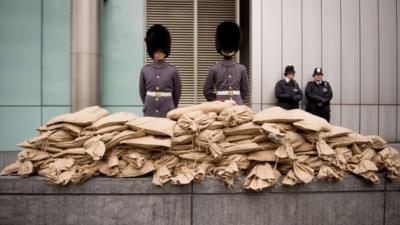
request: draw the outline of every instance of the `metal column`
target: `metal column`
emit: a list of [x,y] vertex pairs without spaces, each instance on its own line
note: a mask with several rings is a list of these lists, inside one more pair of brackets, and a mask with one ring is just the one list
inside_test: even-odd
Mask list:
[[72,29],[71,68],[71,107],[73,112],[88,106],[96,105],[100,104],[99,93],[101,66],[101,25],[103,4],[103,0],[72,0]]

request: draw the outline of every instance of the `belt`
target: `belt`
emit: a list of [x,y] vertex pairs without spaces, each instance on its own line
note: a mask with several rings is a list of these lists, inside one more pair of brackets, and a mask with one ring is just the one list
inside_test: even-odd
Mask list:
[[157,97],[168,97],[172,96],[172,93],[170,92],[152,92],[148,91],[147,90],[146,95]]
[[241,94],[240,91],[234,90],[229,90],[225,91],[217,91],[217,93],[215,94],[222,96],[220,95],[225,96],[223,95],[228,96],[240,95]]

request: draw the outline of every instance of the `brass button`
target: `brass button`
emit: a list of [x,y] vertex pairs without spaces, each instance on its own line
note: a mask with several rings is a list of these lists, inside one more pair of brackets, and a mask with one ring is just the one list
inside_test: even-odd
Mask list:
[[231,100],[233,100],[232,96],[230,99]]
[[230,75],[227,77],[232,78],[232,76]]
[[158,98],[154,99],[157,101],[160,99]]
[[160,77],[161,76],[157,76],[158,80]]
[[232,88],[230,85],[229,87],[230,91]]
[[160,111],[158,110],[154,110],[158,113]]
[[159,87],[156,87],[156,90],[159,90]]

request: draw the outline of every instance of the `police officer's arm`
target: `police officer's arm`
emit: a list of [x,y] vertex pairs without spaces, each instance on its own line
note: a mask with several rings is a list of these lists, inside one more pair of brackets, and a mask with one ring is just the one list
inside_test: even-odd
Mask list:
[[297,90],[297,94],[294,95],[294,97],[296,101],[300,101],[303,97],[303,96],[302,92],[297,82],[295,80],[295,85],[298,91]]
[[323,103],[327,100],[326,99],[322,97],[315,94],[314,94],[312,85],[310,84],[311,83],[307,84],[306,90],[305,92],[307,97],[312,99],[317,102]]
[[178,70],[176,70],[176,71],[173,82],[173,90],[172,94],[175,107],[177,107],[181,96],[181,79]]
[[215,73],[211,67],[207,76],[203,86],[203,94],[207,101],[212,101],[216,100],[216,95],[214,92],[215,77]]
[[143,103],[144,103],[146,94],[145,81],[143,70],[142,69],[140,73],[139,88],[139,92],[142,102]]
[[276,85],[275,90],[275,97],[281,100],[289,100],[291,99],[291,95],[289,93],[285,93],[281,86],[280,85],[279,81]]
[[333,96],[333,93],[330,85],[327,81],[327,91],[328,89],[327,93],[326,102],[328,102],[332,100]]
[[243,69],[240,83],[240,92],[242,100],[246,100],[245,99],[247,96],[249,91],[248,84],[248,78],[246,69]]

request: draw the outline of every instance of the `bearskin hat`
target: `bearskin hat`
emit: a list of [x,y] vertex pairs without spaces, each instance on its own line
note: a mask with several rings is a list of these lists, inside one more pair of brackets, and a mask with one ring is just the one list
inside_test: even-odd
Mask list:
[[215,45],[216,43],[216,49],[218,53],[222,54],[222,51],[236,52],[239,51],[240,47],[241,37],[241,32],[240,28],[237,23],[233,22],[222,22],[222,23],[218,25],[216,32]]
[[168,57],[170,53],[171,45],[171,37],[169,32],[167,28],[159,24],[155,24],[147,30],[145,40],[147,48],[147,52],[150,57],[153,58],[154,53],[157,49],[161,49],[165,54],[167,58]]

